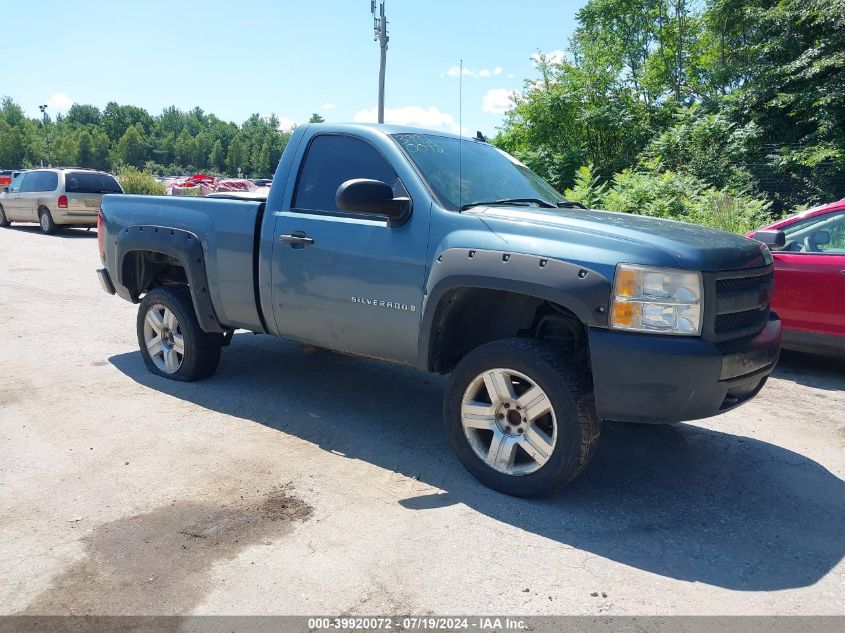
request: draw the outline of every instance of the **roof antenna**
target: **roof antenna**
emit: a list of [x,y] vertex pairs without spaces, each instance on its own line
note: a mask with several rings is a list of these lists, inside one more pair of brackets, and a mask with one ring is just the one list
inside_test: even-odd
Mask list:
[[459,68],[459,200],[458,211],[462,211],[463,204],[462,199],[462,142],[463,138],[462,129],[462,87],[463,67],[463,63],[461,58]]

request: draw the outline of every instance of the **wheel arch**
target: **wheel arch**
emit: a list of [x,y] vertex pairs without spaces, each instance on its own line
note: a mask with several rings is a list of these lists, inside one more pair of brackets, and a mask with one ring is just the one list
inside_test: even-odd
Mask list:
[[219,321],[211,301],[202,244],[196,235],[186,230],[159,226],[138,225],[122,229],[116,238],[116,267],[119,284],[126,288],[132,301],[137,302],[142,294],[156,287],[164,285],[184,285],[188,288],[201,329],[210,333],[220,333],[226,331]]
[[496,339],[518,336],[555,339],[563,344],[587,352],[586,328],[590,326],[606,326],[611,283],[596,271],[576,264],[532,255],[465,249],[451,249],[438,257],[429,279],[429,286],[421,320],[418,365],[421,369],[446,373],[471,349]]

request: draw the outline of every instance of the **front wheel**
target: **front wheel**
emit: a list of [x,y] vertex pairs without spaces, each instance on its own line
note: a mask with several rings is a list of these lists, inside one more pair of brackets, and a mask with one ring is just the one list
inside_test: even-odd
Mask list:
[[592,456],[600,434],[600,422],[596,414],[590,378],[586,370],[549,344],[531,339],[506,339],[485,344],[466,355],[453,371],[444,399],[444,419],[448,436],[460,461],[481,482],[498,491],[517,496],[535,496],[549,493],[574,479],[584,468]]
[[8,219],[1,204],[0,207],[0,227],[4,228],[8,227],[12,224]]
[[136,325],[140,349],[146,366],[153,373],[170,379],[182,381],[194,381],[211,376],[218,368],[223,338],[221,334],[204,332],[199,325],[188,288],[184,286],[162,286],[149,291],[140,303]]

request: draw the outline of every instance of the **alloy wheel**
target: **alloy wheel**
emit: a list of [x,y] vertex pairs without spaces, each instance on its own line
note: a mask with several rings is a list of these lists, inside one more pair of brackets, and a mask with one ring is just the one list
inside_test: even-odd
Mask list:
[[476,455],[491,468],[504,474],[517,476],[531,474],[544,466],[553,453],[557,439],[557,423],[551,400],[541,387],[527,375],[511,369],[493,368],[484,371],[471,381],[463,396],[461,406],[461,421],[466,438]]
[[184,338],[176,315],[166,306],[159,304],[153,304],[148,310],[145,316],[144,327],[144,338],[147,351],[158,369],[165,373],[170,374],[176,373],[181,367],[185,353]]

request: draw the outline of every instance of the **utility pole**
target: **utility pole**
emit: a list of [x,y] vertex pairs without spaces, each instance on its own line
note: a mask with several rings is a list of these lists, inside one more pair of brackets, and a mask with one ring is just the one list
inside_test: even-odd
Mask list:
[[385,77],[386,57],[389,38],[387,34],[387,20],[385,14],[385,0],[371,0],[371,11],[374,21],[374,41],[378,41],[380,45],[379,95],[378,102],[378,123],[384,123],[384,105]]
[[49,136],[48,125],[49,120],[47,112],[48,105],[44,104],[39,106],[39,110],[41,111],[44,130],[45,132],[45,152],[47,160],[48,166],[52,165],[51,164],[50,157]]

